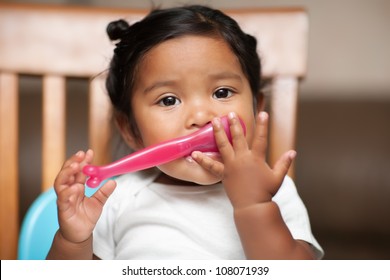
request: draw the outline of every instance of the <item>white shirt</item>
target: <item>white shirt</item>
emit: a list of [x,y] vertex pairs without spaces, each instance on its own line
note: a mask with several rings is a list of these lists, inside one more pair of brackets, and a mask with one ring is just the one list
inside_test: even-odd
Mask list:
[[[117,188],[107,201],[94,232],[93,244],[94,254],[103,259],[221,259],[246,259],[243,251],[233,218],[233,208],[221,184],[209,186],[181,186],[165,185],[153,182],[159,173],[155,169],[123,175],[117,179]],[[313,246],[318,258],[322,257],[323,251],[311,233],[309,220],[306,209],[298,195],[294,183],[290,178],[286,177],[280,189],[273,199],[279,206],[282,216],[294,238],[306,241]]]

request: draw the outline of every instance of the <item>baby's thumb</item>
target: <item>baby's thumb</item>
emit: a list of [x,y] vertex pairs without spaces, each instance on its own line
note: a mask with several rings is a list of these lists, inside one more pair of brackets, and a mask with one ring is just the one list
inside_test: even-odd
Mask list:
[[103,206],[106,202],[107,200],[116,188],[116,182],[113,180],[108,180],[107,182],[94,193],[93,198],[100,202],[101,206]]

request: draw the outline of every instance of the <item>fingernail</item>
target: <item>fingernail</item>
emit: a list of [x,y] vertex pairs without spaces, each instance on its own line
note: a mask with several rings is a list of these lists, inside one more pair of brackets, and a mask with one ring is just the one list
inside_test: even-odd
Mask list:
[[200,152],[198,151],[194,151],[194,153],[193,151],[189,157],[189,159],[190,157],[192,161],[190,162],[192,162],[197,159],[199,158],[199,156]]
[[229,112],[228,115],[229,119],[234,119],[236,117],[236,113],[234,112]]
[[260,119],[264,121],[265,120],[267,119],[268,115],[266,112],[260,112]]
[[217,127],[220,127],[221,126],[221,122],[220,118],[217,117],[212,120],[212,124]]
[[192,156],[189,156],[185,157],[185,160],[190,163],[193,163],[194,162],[194,158]]

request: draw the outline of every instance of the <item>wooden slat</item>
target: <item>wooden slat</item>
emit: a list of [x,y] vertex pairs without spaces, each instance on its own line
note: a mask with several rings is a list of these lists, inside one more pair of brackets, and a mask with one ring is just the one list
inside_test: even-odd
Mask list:
[[66,121],[66,113],[65,78],[58,76],[44,76],[43,81],[43,136],[42,159],[42,189],[43,191],[52,186],[57,173],[58,173],[65,159],[66,149],[65,133]]
[[22,73],[38,74],[49,73],[67,76],[88,77],[95,75],[107,67],[114,45],[110,41],[106,33],[107,24],[111,21],[121,18],[125,18],[132,22],[141,18],[145,15],[146,11],[140,11],[121,9],[103,9],[88,7],[84,9],[79,7],[51,5],[9,5],[5,3],[0,3],[0,69]]
[[[78,7],[50,6],[32,6],[22,5],[15,9],[15,5],[0,4],[0,47],[0,67],[9,71],[14,71],[38,74],[44,72],[75,76],[92,76],[101,70],[106,68],[108,61],[112,54],[113,45],[108,39],[105,31],[108,23],[113,20],[123,18],[131,22],[137,21],[146,15],[147,11],[132,9],[106,9],[88,7],[88,11]],[[306,74],[307,54],[308,19],[305,10],[296,8],[286,9],[266,9],[256,8],[251,10],[226,10],[227,13],[236,19],[244,31],[257,37],[259,41],[258,50],[263,60],[263,75],[269,77],[276,75],[296,75],[302,77]],[[44,24],[42,28],[42,18],[51,24]]]
[[297,8],[285,9],[256,9],[246,10],[225,11],[237,21],[242,29],[247,33],[252,35],[257,38],[258,42],[257,49],[262,61],[262,75],[265,77],[273,77],[277,75],[301,77],[305,76],[307,70],[308,32],[308,18],[306,12],[302,9]]
[[104,78],[98,77],[93,79],[90,84],[89,101],[89,140],[90,146],[94,151],[95,155],[94,159],[94,163],[98,165],[105,164],[109,162],[111,158],[110,155],[110,150],[109,143],[111,132],[110,128],[111,126],[110,120],[111,118],[111,107],[109,99],[105,91],[104,84]]
[[0,164],[0,254],[0,259],[15,259],[17,245],[19,226],[19,204],[18,200],[19,196],[18,181],[18,77],[14,74],[10,74],[0,73]]
[[[295,149],[297,109],[298,87],[298,81],[296,77],[277,77],[273,79],[272,85],[270,113],[271,117],[270,122],[270,161],[271,165],[274,165],[278,158],[285,152],[291,149]],[[289,171],[289,176],[294,177],[294,166],[292,166]]]

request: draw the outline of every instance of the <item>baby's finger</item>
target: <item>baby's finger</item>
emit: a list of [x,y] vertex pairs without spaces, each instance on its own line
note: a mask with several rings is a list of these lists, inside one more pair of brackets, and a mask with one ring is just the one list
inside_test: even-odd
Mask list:
[[93,151],[92,149],[88,149],[86,153],[85,158],[83,162],[81,167],[85,166],[84,165],[92,163],[92,162],[94,155]]
[[209,157],[200,152],[196,151],[191,154],[192,157],[200,166],[209,171],[213,174],[217,176],[222,176],[224,171],[224,166],[222,163],[212,159]]
[[[61,211],[66,211],[71,207],[73,207],[83,198],[84,194],[84,186],[81,184],[75,184],[66,187],[61,190],[61,191],[57,193],[57,202],[58,210]],[[68,211],[68,215],[72,215],[73,213]]]
[[292,150],[290,150],[280,157],[278,161],[276,163],[273,169],[274,173],[280,181],[286,176],[289,169],[292,163],[292,162],[296,156],[296,152]]
[[258,154],[260,157],[265,159],[267,151],[268,135],[268,114],[265,112],[261,112],[258,117],[257,119],[255,133],[254,138],[252,144],[252,150],[254,150],[256,154]]
[[228,114],[229,123],[233,146],[236,151],[244,150],[248,149],[248,145],[244,134],[242,126],[236,114],[237,113],[232,112]]
[[215,118],[212,120],[212,124],[214,133],[215,140],[219,151],[223,159],[225,159],[234,153],[233,148],[229,141],[229,140],[222,125],[220,118]]
[[113,180],[108,180],[105,184],[96,191],[92,197],[95,201],[97,203],[101,205],[102,207],[106,202],[107,200],[116,188],[116,182]]
[[84,160],[85,156],[85,153],[82,151],[78,151],[77,153],[73,154],[70,158],[65,161],[62,167],[63,168],[65,168],[69,166],[74,162],[76,162],[80,163]]
[[80,167],[79,163],[75,162],[73,162],[68,166],[62,169],[61,170],[57,176],[54,182],[54,188],[57,193],[61,191],[62,191],[62,189],[74,183],[76,178],[76,174],[80,171]]
[[[94,154],[92,150],[90,148],[85,154],[84,160],[80,163],[80,169],[82,170],[83,167],[88,164],[92,163],[93,158]],[[86,180],[87,176],[82,172],[79,172],[76,177],[76,182],[79,183],[84,184]]]

